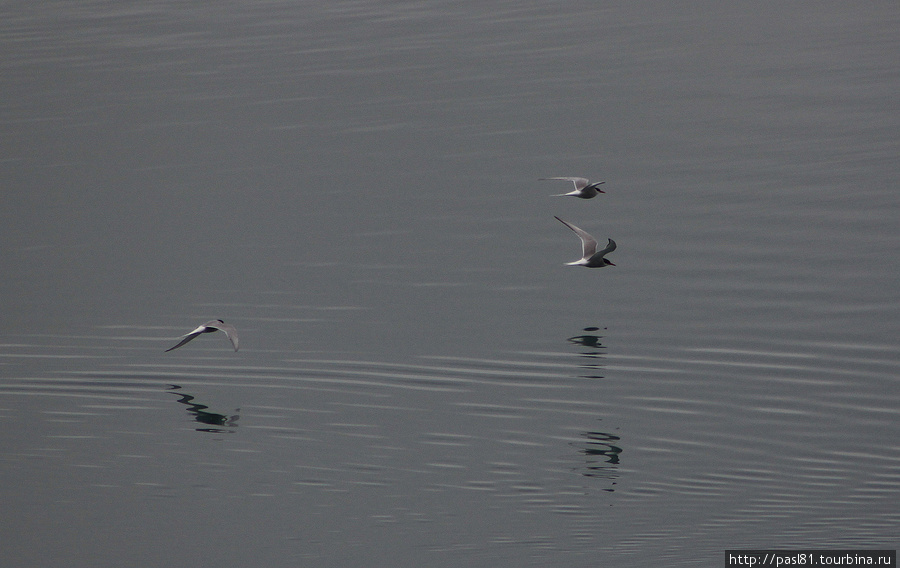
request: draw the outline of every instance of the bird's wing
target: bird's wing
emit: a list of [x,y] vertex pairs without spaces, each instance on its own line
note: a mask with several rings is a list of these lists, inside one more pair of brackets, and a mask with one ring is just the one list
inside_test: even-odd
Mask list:
[[189,342],[202,333],[201,329],[202,331],[203,325],[195,331],[188,334],[184,335],[182,340],[178,344],[168,349],[164,352],[169,352],[182,346]]
[[233,345],[235,351],[237,351],[239,346],[239,340],[236,328],[232,325],[218,321],[207,323],[208,327],[214,328],[224,332]]
[[613,252],[617,247],[616,243],[612,239],[608,239],[608,243],[606,247],[598,253],[602,256],[604,256],[609,253]]
[[583,247],[583,258],[587,259],[595,254],[597,247],[597,242],[591,235],[579,228],[557,217],[554,217],[568,227],[579,236],[582,241]]
[[589,185],[589,180],[584,178],[578,177],[568,177],[564,176],[564,177],[539,178],[539,180],[555,180],[568,181],[572,182],[575,186],[576,190],[581,190]]

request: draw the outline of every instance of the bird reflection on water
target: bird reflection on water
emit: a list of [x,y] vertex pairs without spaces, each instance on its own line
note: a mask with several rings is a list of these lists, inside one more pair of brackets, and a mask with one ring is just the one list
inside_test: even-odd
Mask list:
[[[580,433],[583,440],[571,442],[571,446],[575,447],[579,453],[584,456],[584,464],[576,468],[584,477],[608,480],[611,486],[602,489],[611,493],[618,477],[619,457],[623,450],[619,443],[620,437],[611,433],[591,430]],[[594,373],[587,375],[580,375],[584,378],[603,379],[602,371],[606,347],[602,343],[603,336],[598,334],[602,328],[595,326],[583,327],[583,334],[567,338],[568,342],[582,348],[580,357],[588,359],[588,363],[579,366],[583,369],[590,369]]]
[[197,431],[213,433],[234,433],[239,419],[239,409],[236,409],[234,415],[228,416],[221,414],[207,411],[208,406],[193,402],[195,397],[186,393],[174,392],[183,388],[177,385],[170,385],[169,392],[180,397],[177,402],[188,407],[187,410],[194,418],[199,423],[211,426],[207,427],[196,428]]
[[[570,337],[566,341],[589,349],[581,353],[582,357],[593,360],[591,362],[581,366],[584,368],[594,370],[599,374],[583,375],[584,378],[602,379],[604,377],[599,372],[603,366],[602,361],[605,356],[605,351],[606,347],[600,342],[603,336],[591,333]],[[591,326],[582,329],[586,332],[596,332],[600,330],[600,327]]]
[[[588,431],[581,434],[586,440],[572,443],[585,458],[585,463],[580,474],[587,477],[610,480],[611,485],[615,485],[615,481],[618,477],[619,456],[623,450],[618,444],[620,437],[613,434],[596,431]],[[603,489],[610,492],[615,490],[611,487]]]

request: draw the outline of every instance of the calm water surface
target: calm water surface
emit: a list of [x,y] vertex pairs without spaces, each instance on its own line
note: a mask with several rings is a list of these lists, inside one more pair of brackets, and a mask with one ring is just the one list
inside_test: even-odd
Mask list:
[[[534,2],[232,2],[225,5],[85,2],[6,6],[0,19],[2,155],[0,376],[0,496],[5,516],[3,566],[722,566],[726,548],[898,548],[900,494],[900,206],[898,174],[900,11],[896,5],[587,3],[552,6]],[[553,215],[618,243],[611,268],[592,270],[562,266],[580,255],[580,243]],[[549,197],[566,186],[536,179],[560,174],[605,179],[607,193],[589,201]],[[235,354],[222,334],[206,335],[169,354],[178,336],[215,317],[238,326],[242,349]]]

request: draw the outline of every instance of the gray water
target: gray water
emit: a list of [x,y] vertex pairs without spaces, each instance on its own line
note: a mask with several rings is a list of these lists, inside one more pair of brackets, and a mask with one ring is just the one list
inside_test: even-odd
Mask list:
[[[897,548],[900,531],[900,199],[898,195],[900,10],[896,3],[424,2],[50,2],[9,4],[0,9],[1,146],[0,497],[3,514],[2,566],[722,566],[726,548]],[[619,245],[602,271],[562,265],[580,256],[580,243],[554,214]],[[569,188],[536,178],[565,174],[606,181],[606,193],[588,201],[549,196]],[[166,354],[180,335],[215,317],[234,324],[241,334],[240,352],[216,332]]]

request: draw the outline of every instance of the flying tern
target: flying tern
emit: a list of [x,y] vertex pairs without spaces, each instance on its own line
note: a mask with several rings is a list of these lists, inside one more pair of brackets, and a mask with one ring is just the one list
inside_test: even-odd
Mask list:
[[598,244],[595,238],[583,230],[557,217],[554,217],[568,227],[580,237],[583,247],[583,257],[579,260],[571,262],[565,263],[566,265],[583,266],[590,268],[596,268],[608,266],[616,266],[611,262],[603,257],[616,249],[616,244],[612,239],[608,239],[608,244],[603,250],[597,251]]
[[233,345],[235,351],[238,351],[239,340],[235,327],[220,320],[213,320],[201,325],[189,333],[182,336],[182,340],[178,344],[164,351],[168,352],[178,348],[184,345],[200,335],[206,333],[212,333],[216,331],[223,331]]
[[550,178],[539,178],[539,180],[554,180],[569,181],[574,184],[575,190],[568,193],[556,194],[553,196],[571,196],[585,199],[589,199],[594,197],[601,193],[606,193],[598,188],[598,186],[604,184],[604,181],[592,183],[587,179],[579,177],[552,177]]

